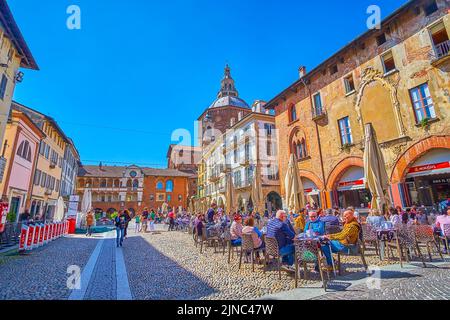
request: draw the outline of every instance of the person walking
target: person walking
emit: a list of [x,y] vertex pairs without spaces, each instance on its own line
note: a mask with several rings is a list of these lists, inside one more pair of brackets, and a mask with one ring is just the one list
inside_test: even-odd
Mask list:
[[118,216],[115,218],[116,236],[116,243],[117,247],[122,247],[123,242],[126,223],[126,217],[124,212],[122,211],[120,211]]
[[87,229],[86,236],[91,236],[92,234],[92,227],[94,224],[94,214],[90,211],[88,211],[86,217],[86,223]]
[[124,239],[128,238],[127,237],[127,233],[128,225],[131,220],[131,218],[130,214],[128,210],[124,210],[123,213],[125,217],[125,222],[124,235]]
[[141,217],[138,213],[135,217],[135,233],[141,232],[140,231],[140,227]]

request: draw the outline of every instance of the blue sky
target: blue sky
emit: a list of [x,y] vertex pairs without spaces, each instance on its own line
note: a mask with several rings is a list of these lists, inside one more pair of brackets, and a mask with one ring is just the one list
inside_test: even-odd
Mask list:
[[[136,164],[160,167],[166,165],[166,154],[173,130],[181,127],[194,132],[194,121],[213,101],[220,87],[224,65],[228,62],[241,97],[250,104],[256,99],[269,100],[298,78],[298,66],[305,65],[309,71],[366,30],[367,6],[374,4],[379,5],[384,18],[407,1],[403,0],[296,1],[263,0],[176,0],[172,1],[140,0],[119,1],[115,0],[7,0],[16,20],[41,70],[37,71],[25,71],[24,81],[16,87],[15,100],[54,117],[63,129],[74,141],[80,153],[83,163]],[[74,4],[81,8],[81,30],[70,30],[66,27],[67,7]]]

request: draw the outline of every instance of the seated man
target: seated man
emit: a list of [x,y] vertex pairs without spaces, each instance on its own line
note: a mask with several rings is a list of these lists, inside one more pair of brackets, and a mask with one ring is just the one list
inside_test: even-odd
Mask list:
[[318,213],[314,211],[310,211],[308,214],[309,216],[309,220],[306,224],[304,231],[305,232],[309,231],[307,230],[311,230],[314,234],[314,236],[320,236],[325,234],[325,223],[321,221],[322,220],[318,218]]
[[294,253],[295,249],[293,244],[293,240],[295,236],[295,234],[288,225],[286,221],[287,217],[286,212],[282,210],[278,210],[276,214],[276,218],[268,222],[267,229],[267,237],[276,238],[281,255],[283,255],[283,263],[292,266],[294,262]]
[[[332,252],[335,253],[340,252],[348,248],[348,246],[356,244],[358,240],[359,234],[361,228],[351,210],[346,210],[343,215],[344,225],[343,230],[338,233],[330,235],[325,235],[324,238],[330,240],[331,248]],[[331,267],[332,265],[332,256],[330,250],[330,246],[324,244],[321,248],[326,258],[328,266]]]

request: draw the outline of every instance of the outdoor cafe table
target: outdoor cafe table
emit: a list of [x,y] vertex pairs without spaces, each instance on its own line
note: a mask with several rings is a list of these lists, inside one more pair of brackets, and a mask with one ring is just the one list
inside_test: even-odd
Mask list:
[[394,228],[378,228],[380,229],[376,229],[377,238],[380,244],[380,259],[384,261],[385,255],[386,243],[395,240],[398,248],[399,246],[397,230]]
[[[315,246],[316,244],[320,250],[322,245],[326,245],[329,246],[330,253],[332,253],[330,241],[321,236],[317,236],[309,237],[304,234],[300,234],[295,236],[294,241],[299,242],[307,242],[314,243]],[[334,261],[334,259],[332,259],[332,262],[333,272],[336,277],[336,271]]]

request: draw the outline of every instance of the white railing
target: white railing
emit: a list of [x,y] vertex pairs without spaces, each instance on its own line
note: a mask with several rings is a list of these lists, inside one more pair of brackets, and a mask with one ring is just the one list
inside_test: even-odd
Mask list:
[[442,42],[437,45],[435,45],[435,50],[437,57],[437,58],[441,58],[449,54],[450,50],[450,40],[448,40],[443,42]]

